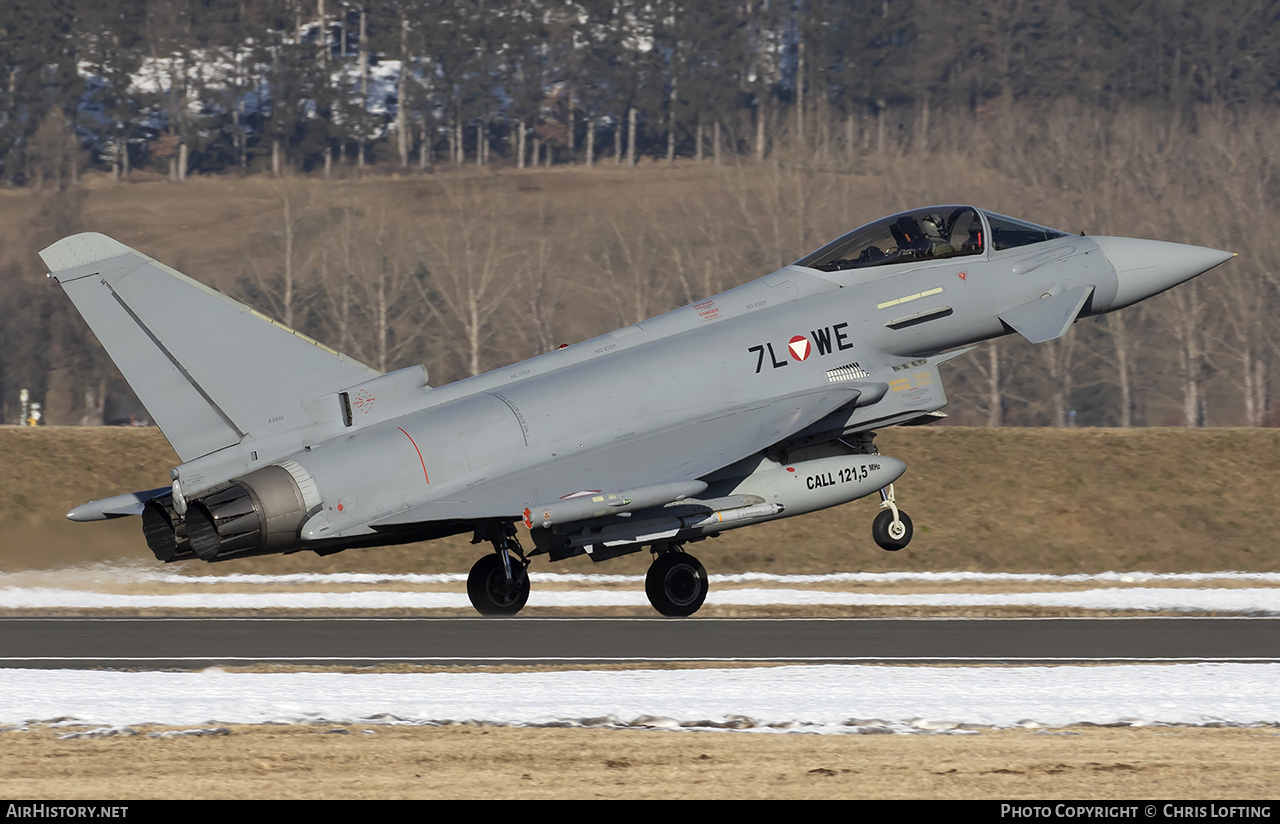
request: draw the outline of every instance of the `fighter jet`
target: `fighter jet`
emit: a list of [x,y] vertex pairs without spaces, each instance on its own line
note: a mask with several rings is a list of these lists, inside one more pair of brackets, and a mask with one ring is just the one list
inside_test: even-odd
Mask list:
[[[871,524],[874,542],[892,552],[908,546],[914,527],[894,495],[904,462],[879,453],[873,439],[881,428],[932,423],[947,402],[938,366],[978,342],[1016,332],[1035,344],[1063,336],[1075,320],[1125,308],[1199,275],[1232,258],[1229,252],[1168,242],[1074,235],[962,204],[912,210],[868,223],[765,277],[637,324],[491,372],[433,388],[421,365],[382,374],[99,233],[74,234],[40,254],[181,459],[167,486],[78,505],[66,515],[77,522],[140,514],[146,543],[159,561],[214,561],[308,550],[321,554],[466,534],[493,547],[471,567],[469,599],[482,615],[515,615],[527,603],[531,558],[555,561],[586,554],[595,562],[650,549],[646,594],[659,614],[685,617],[698,611],[708,592],[707,572],[685,547],[734,529],[826,509],[879,493],[881,510]],[[517,535],[527,529],[528,552]]]

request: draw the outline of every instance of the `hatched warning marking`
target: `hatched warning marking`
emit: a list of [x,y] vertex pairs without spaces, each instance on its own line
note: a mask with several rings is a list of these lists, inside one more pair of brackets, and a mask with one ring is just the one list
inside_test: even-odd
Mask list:
[[367,414],[371,411],[374,401],[377,399],[366,390],[362,390],[351,399],[352,405],[358,409],[363,413]]

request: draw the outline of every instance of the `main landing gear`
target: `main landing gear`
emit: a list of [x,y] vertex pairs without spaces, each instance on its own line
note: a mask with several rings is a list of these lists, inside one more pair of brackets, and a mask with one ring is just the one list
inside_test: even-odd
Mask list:
[[[530,594],[529,563],[515,536],[513,524],[496,524],[483,531],[478,531],[474,543],[487,539],[494,546],[494,552],[480,558],[473,566],[468,576],[467,591],[473,607],[481,614],[487,616],[514,616],[524,607]],[[646,576],[646,594],[652,605],[662,615],[680,617],[692,615],[702,606],[709,591],[708,574],[696,557],[683,551],[680,545],[664,544],[652,547],[655,557]]]
[[646,575],[646,595],[655,609],[664,616],[685,617],[691,615],[701,607],[709,590],[708,576],[704,567],[695,557],[676,545],[657,553]]
[[905,512],[900,511],[897,507],[894,494],[894,488],[892,484],[880,490],[882,500],[881,511],[873,521],[872,530],[873,540],[886,551],[897,551],[903,549],[910,543],[913,533],[912,522]]
[[529,564],[515,536],[514,525],[502,524],[493,528],[488,538],[494,546],[494,553],[481,557],[473,566],[468,576],[467,587],[468,596],[474,608],[484,616],[514,616],[526,605],[530,592],[530,583],[527,569]]
[[[497,524],[478,534],[473,542],[490,541],[495,551],[480,558],[473,566],[468,576],[467,591],[473,607],[481,614],[487,616],[514,616],[526,605],[530,593],[529,564],[515,536],[515,527],[510,524]],[[695,556],[685,553],[679,544],[653,546],[655,557],[646,576],[645,590],[650,603],[662,615],[680,617],[692,615],[701,607],[708,593],[709,585],[706,570]]]

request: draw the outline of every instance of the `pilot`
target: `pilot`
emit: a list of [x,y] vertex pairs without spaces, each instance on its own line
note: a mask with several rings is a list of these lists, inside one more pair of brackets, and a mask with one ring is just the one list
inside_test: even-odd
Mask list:
[[955,254],[955,249],[947,239],[945,222],[941,216],[932,213],[925,216],[921,221],[921,226],[924,237],[923,249],[929,257],[937,258],[950,256]]

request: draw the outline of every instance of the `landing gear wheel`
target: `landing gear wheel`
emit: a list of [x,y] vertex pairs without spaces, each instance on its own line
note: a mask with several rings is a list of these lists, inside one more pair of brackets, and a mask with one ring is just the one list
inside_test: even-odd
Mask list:
[[872,534],[875,541],[881,548],[887,551],[897,551],[902,549],[910,543],[913,533],[912,521],[904,512],[896,511],[898,519],[896,523],[894,510],[885,509],[878,514],[873,522]]
[[682,551],[671,550],[659,555],[652,563],[646,575],[646,594],[654,608],[663,615],[675,617],[687,617],[697,611],[703,603],[709,588],[707,573],[701,563],[693,556]]
[[512,616],[518,613],[526,603],[530,592],[529,578],[524,563],[512,556],[508,556],[513,581],[508,581],[502,559],[497,553],[482,556],[473,566],[468,576],[467,590],[470,601],[478,612],[487,616]]

